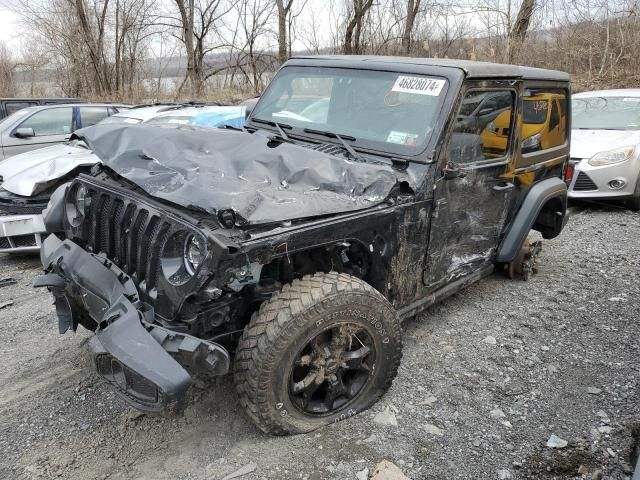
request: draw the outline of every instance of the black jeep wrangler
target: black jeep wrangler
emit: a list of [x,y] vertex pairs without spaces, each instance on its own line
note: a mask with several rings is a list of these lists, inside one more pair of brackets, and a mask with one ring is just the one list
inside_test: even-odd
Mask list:
[[[80,325],[96,332],[90,343],[98,372],[129,402],[142,410],[182,409],[193,374],[226,375],[233,368],[239,400],[258,427],[272,434],[302,433],[351,416],[371,406],[391,384],[401,360],[401,322],[499,268],[527,276],[532,271],[535,250],[525,239],[532,228],[548,239],[557,236],[565,225],[567,188],[562,176],[569,154],[569,77],[565,73],[530,68],[450,60],[340,56],[291,59],[281,68],[247,120],[246,129],[203,130],[187,126],[172,130],[154,126],[98,125],[77,133],[103,162],[56,191],[44,216],[49,231],[65,232],[66,240],[50,234],[40,250],[46,272],[35,284],[49,287],[55,299],[61,334]],[[524,123],[523,98],[540,98],[536,108],[548,109],[550,94],[563,99],[553,119],[557,135],[549,136],[549,126]]]

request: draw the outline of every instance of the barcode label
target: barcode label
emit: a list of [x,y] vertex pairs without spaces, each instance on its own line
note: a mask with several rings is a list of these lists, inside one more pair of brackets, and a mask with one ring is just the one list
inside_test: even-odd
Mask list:
[[421,77],[399,76],[396,81],[392,89],[393,92],[410,93],[424,95],[439,96],[446,81],[443,79],[437,79]]

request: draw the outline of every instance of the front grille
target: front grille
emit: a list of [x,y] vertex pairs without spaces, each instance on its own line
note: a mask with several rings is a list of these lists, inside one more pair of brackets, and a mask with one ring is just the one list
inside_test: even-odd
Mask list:
[[7,237],[0,237],[0,249],[9,249],[27,247],[37,247],[36,236],[33,234],[28,234],[26,235],[22,235]]
[[46,208],[47,204],[35,205],[22,204],[8,203],[0,203],[0,216],[5,215],[17,215],[40,214]]
[[15,247],[30,247],[37,246],[35,235],[31,234],[21,235],[11,237],[11,241],[12,241]]
[[143,205],[138,204],[132,200],[117,197],[108,192],[98,191],[89,189],[90,206],[78,233],[89,251],[96,253],[103,253],[125,272],[133,278],[146,293],[156,287],[161,254],[172,226],[170,222],[153,213]]
[[598,188],[597,186],[586,173],[580,172],[577,177],[573,189],[575,191],[586,191],[597,190]]
[[40,194],[33,197],[27,197],[14,194],[0,187],[0,215],[16,215],[39,214],[46,208],[49,198],[49,194]]

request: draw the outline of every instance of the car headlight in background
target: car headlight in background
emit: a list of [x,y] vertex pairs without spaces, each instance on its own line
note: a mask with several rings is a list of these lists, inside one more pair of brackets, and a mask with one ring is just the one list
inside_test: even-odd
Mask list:
[[535,134],[524,139],[522,143],[522,147],[523,153],[526,153],[539,150],[540,148],[540,144],[541,134]]
[[592,166],[604,166],[623,162],[630,159],[633,155],[635,148],[634,146],[627,146],[611,150],[598,153],[588,160],[588,164]]
[[496,130],[496,125],[495,121],[496,120],[492,121],[486,126],[486,130],[492,132],[497,133]]
[[187,237],[184,249],[184,260],[186,269],[190,275],[194,275],[199,266],[204,260],[206,256],[206,252],[204,243],[200,237],[192,234]]

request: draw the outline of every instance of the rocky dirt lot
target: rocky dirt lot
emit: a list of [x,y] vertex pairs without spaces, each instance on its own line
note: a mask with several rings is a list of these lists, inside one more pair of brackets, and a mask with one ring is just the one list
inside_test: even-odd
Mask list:
[[0,278],[13,277],[18,282],[0,289],[0,478],[147,479],[221,479],[235,472],[242,479],[365,479],[379,461],[390,460],[412,479],[511,479],[630,478],[640,439],[640,215],[611,207],[574,207],[569,225],[561,237],[544,243],[539,273],[528,282],[509,280],[497,274],[448,299],[406,325],[404,357],[394,386],[373,409],[309,435],[284,438],[268,437],[256,430],[240,409],[229,377],[214,383],[197,382],[184,417],[142,415],[126,406],[93,374],[84,345],[88,338],[86,331],[59,336],[49,293],[30,288],[39,270],[38,259],[0,257]]

